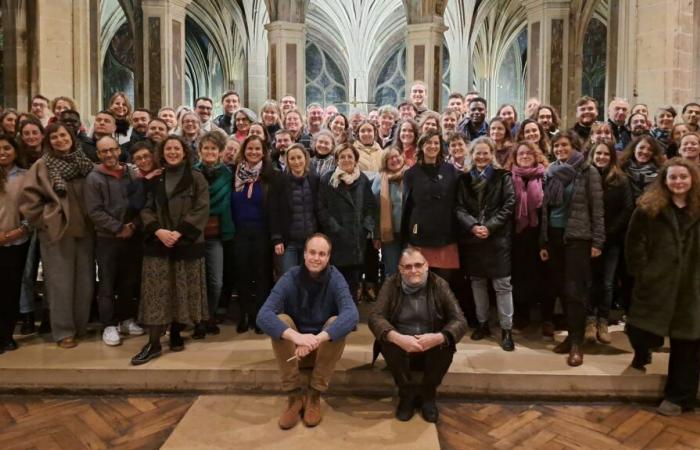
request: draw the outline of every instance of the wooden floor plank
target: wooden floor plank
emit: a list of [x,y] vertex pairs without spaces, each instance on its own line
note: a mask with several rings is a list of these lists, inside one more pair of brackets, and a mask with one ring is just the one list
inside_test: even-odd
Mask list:
[[511,434],[516,430],[526,425],[542,416],[542,413],[534,410],[530,410],[522,413],[516,418],[490,431],[488,434],[496,439],[500,439]]
[[642,449],[648,444],[665,429],[665,425],[658,421],[650,421],[633,434],[623,441],[625,445],[631,448]]
[[680,436],[672,433],[665,430],[654,438],[654,439],[645,446],[645,449],[666,449],[673,448],[680,438]]
[[651,412],[643,410],[639,410],[628,419],[613,430],[610,434],[611,437],[619,440],[623,440],[630,436],[656,416]]

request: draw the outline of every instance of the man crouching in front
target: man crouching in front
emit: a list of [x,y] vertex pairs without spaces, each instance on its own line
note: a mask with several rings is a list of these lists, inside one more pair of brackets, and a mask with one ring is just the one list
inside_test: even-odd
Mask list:
[[[396,413],[397,420],[407,421],[411,419],[416,408],[420,406],[422,416],[426,421],[435,423],[438,419],[438,411],[435,400],[437,388],[440,384],[452,361],[456,346],[466,332],[467,324],[458,303],[447,282],[429,271],[428,263],[419,250],[409,247],[404,250],[399,261],[399,273],[387,279],[380,291],[377,302],[369,318],[369,326],[380,344],[382,353],[399,389],[399,401]],[[410,370],[418,370],[423,373],[422,380],[415,379]]]
[[[278,421],[280,428],[289,429],[297,425],[303,410],[303,422],[312,428],[320,423],[322,416],[321,412],[320,395],[327,390],[337,362],[343,353],[346,335],[356,327],[359,315],[344,277],[335,267],[329,265],[331,246],[330,238],[319,233],[308,238],[305,244],[303,266],[290,269],[278,281],[257,316],[257,325],[272,338],[272,347],[281,372],[282,390],[289,394],[288,404]],[[303,395],[299,368],[313,367],[305,398]]]

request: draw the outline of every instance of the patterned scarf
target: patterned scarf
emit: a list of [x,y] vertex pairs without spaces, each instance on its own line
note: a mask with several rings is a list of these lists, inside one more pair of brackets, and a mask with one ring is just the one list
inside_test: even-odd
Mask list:
[[542,206],[543,198],[542,180],[545,170],[544,166],[540,164],[535,167],[524,168],[514,165],[512,168],[512,176],[516,198],[516,209],[515,213],[516,231],[518,233],[528,227],[535,227],[538,223],[538,219],[537,210]]
[[640,164],[633,159],[630,159],[625,169],[626,172],[632,182],[632,187],[636,198],[642,194],[647,185],[651,183],[658,176],[658,167],[652,162],[644,164]]
[[546,175],[545,192],[548,204],[552,206],[561,206],[564,201],[564,192],[566,188],[574,179],[584,161],[584,157],[582,153],[574,150],[567,161],[557,161],[553,163],[547,168]]
[[87,176],[93,169],[94,165],[92,161],[85,155],[81,149],[77,149],[71,153],[64,155],[60,155],[52,151],[46,152],[42,157],[45,161],[49,177],[51,181],[53,189],[59,197],[64,197],[67,192],[67,182],[76,178],[82,178]]
[[242,192],[246,184],[248,184],[247,198],[252,198],[253,190],[254,183],[258,180],[262,166],[262,161],[259,162],[252,167],[248,167],[248,163],[244,161],[238,165],[235,175],[235,192]]
[[401,185],[405,171],[407,170],[407,166],[404,164],[399,170],[393,173],[383,172],[381,173],[380,198],[380,237],[381,241],[386,243],[394,241],[392,205],[391,206],[390,182],[396,182]]
[[340,168],[336,168],[332,175],[330,179],[330,183],[333,188],[338,188],[341,181],[347,185],[350,185],[356,181],[359,177],[361,173],[359,166],[356,165],[352,173],[350,174]]

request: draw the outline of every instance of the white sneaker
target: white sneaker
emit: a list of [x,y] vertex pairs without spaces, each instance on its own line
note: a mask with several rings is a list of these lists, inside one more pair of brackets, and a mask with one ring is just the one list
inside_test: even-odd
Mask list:
[[122,334],[127,334],[131,336],[142,336],[146,332],[136,323],[134,319],[128,319],[120,323],[120,330]]
[[121,339],[117,330],[117,327],[113,326],[109,326],[104,329],[102,338],[104,343],[109,346],[117,346],[121,344]]

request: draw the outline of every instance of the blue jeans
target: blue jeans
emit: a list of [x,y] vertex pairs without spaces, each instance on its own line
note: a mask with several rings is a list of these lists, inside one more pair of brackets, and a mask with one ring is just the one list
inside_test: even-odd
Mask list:
[[618,242],[610,245],[606,244],[601,256],[592,260],[592,270],[593,274],[592,287],[587,308],[587,317],[590,319],[608,319],[613,298],[615,278],[622,251],[622,246]]
[[222,241],[217,239],[207,239],[205,242],[205,261],[207,289],[207,300],[209,313],[209,317],[213,318],[216,312],[221,294],[223,282],[224,251]]
[[[496,293],[497,305],[501,330],[512,330],[513,306],[512,288],[510,281],[510,276],[506,277],[492,279],[493,287]],[[475,302],[477,319],[482,324],[488,322],[489,310],[489,298],[487,286],[487,279],[479,277],[470,277]]]
[[285,250],[281,258],[282,270],[282,274],[286,273],[290,268],[303,264],[303,253],[304,251],[303,244],[301,245],[294,243],[290,243],[287,245],[285,245]]
[[400,240],[396,239],[394,241],[386,243],[382,243],[381,251],[382,253],[382,257],[385,273],[385,278],[398,273],[398,265],[403,247],[402,246]]

